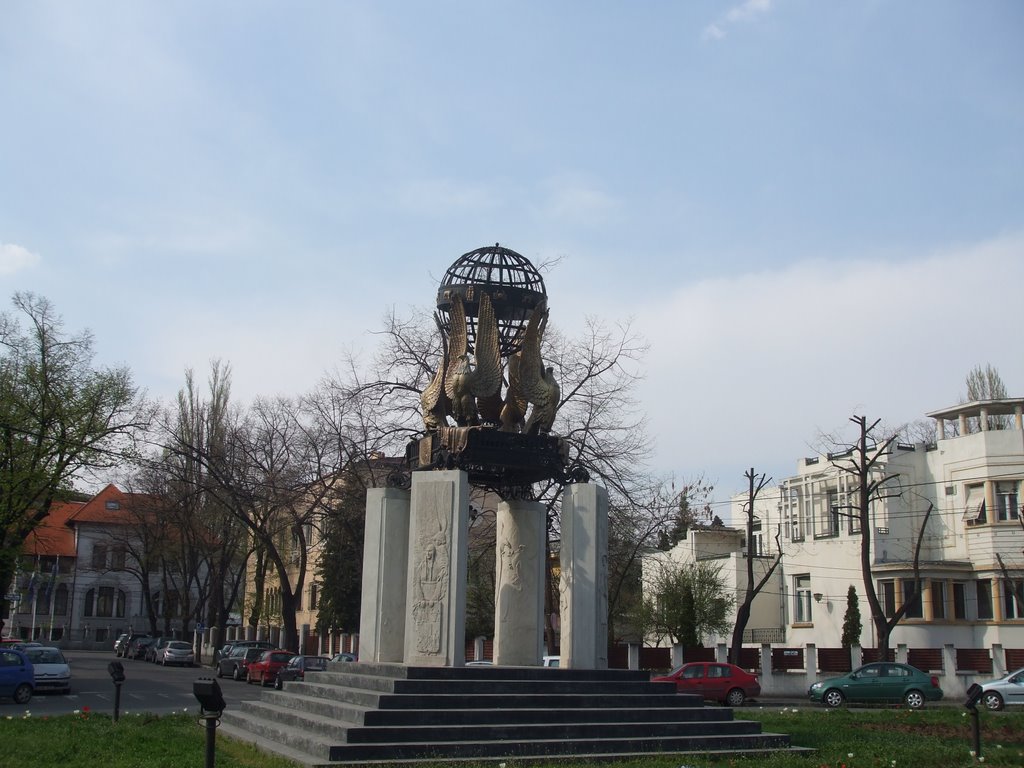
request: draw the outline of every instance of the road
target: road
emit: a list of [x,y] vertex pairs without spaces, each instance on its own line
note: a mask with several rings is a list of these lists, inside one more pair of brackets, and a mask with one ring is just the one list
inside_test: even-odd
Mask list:
[[[115,699],[115,688],[107,670],[108,663],[117,660],[123,663],[126,678],[121,688],[120,714],[145,712],[163,714],[185,710],[198,714],[198,704],[192,692],[193,681],[201,677],[215,677],[215,670],[210,667],[166,667],[138,660],[118,660],[112,652],[86,651],[67,651],[72,673],[71,693],[66,695],[48,692],[36,694],[26,706],[18,706],[9,698],[0,698],[0,718],[13,714],[21,715],[26,708],[35,716],[69,714],[87,707],[93,712],[113,713]],[[234,708],[241,701],[259,698],[259,687],[225,678],[218,681],[228,708]]]

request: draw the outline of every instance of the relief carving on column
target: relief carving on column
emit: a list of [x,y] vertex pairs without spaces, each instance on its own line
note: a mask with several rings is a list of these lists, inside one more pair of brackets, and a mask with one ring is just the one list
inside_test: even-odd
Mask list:
[[438,515],[435,527],[425,526],[420,530],[416,545],[416,571],[413,583],[414,589],[413,619],[416,625],[416,651],[426,655],[438,655],[442,649],[443,626],[449,589],[450,542],[447,517]]

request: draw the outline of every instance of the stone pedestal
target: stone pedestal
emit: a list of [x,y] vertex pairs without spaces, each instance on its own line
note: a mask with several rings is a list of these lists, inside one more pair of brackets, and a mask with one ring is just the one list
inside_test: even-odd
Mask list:
[[467,579],[467,548],[469,488],[467,474],[460,470],[413,473],[412,482],[407,573],[407,605],[405,617],[405,644],[404,663],[411,666],[462,666],[465,660],[465,587]]
[[403,662],[407,603],[407,565],[409,542],[410,508],[410,492],[392,488],[372,488],[367,491],[360,626],[360,631],[363,637],[361,661],[370,662]]
[[496,583],[495,606],[494,663],[500,665],[539,665],[543,654],[543,623],[546,540],[546,512],[543,504],[532,501],[513,501],[499,503],[496,518]]
[[563,493],[561,517],[560,578],[560,667],[599,669],[607,669],[608,624],[607,575],[608,500],[607,491],[599,486],[587,483],[569,485]]

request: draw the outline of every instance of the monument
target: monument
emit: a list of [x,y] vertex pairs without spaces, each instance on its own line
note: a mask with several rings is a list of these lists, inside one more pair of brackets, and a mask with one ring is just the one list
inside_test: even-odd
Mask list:
[[494,662],[499,665],[540,665],[542,657],[547,525],[545,507],[534,498],[534,483],[551,480],[562,483],[560,569],[561,664],[565,667],[598,668],[607,667],[607,492],[590,482],[583,468],[570,464],[566,442],[553,431],[561,394],[553,367],[544,365],[541,349],[549,314],[547,293],[541,275],[525,257],[497,244],[465,253],[447,269],[437,293],[435,320],[443,349],[434,375],[421,397],[423,432],[406,450],[412,477],[411,489],[372,489],[368,493],[360,635],[362,660],[421,666],[460,666],[464,664],[467,544],[470,496],[476,488],[499,496],[497,514]]

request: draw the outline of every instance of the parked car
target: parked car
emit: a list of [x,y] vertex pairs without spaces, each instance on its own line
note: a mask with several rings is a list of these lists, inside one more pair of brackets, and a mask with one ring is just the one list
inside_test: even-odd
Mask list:
[[983,692],[981,700],[986,709],[994,711],[1002,710],[1005,705],[1024,705],[1024,667],[1007,674],[1000,678],[985,682],[980,684]]
[[755,698],[761,694],[761,688],[757,676],[733,664],[713,662],[690,662],[682,665],[666,675],[653,677],[653,681],[675,683],[677,692],[700,695],[704,699],[718,702],[731,707],[741,706],[748,698]]
[[269,651],[264,651],[258,659],[249,663],[246,672],[246,683],[258,682],[262,686],[274,683],[279,671],[285,667],[296,654],[282,649],[277,649]]
[[332,656],[330,660],[334,662],[354,662],[358,660],[355,654],[347,652],[340,652]]
[[0,696],[8,696],[14,699],[15,703],[22,705],[27,703],[31,700],[34,690],[34,670],[32,662],[24,651],[10,647],[2,647],[0,651]]
[[142,638],[149,637],[147,633],[125,633],[120,635],[114,644],[114,652],[117,657],[128,657],[128,653],[133,643]]
[[193,647],[190,643],[183,641],[172,640],[162,647],[157,653],[155,661],[165,666],[172,664],[178,664],[188,666],[193,666],[195,662],[195,656]]
[[221,658],[217,666],[217,676],[222,677],[229,675],[235,680],[242,680],[246,679],[247,668],[250,663],[257,660],[267,649],[257,647],[235,646],[227,657]]
[[144,659],[147,649],[156,642],[158,638],[147,636],[141,636],[132,642],[129,646],[125,654],[125,658],[134,659]]
[[542,659],[542,666],[547,667],[560,667],[560,656],[556,655],[545,655]]
[[24,650],[34,668],[34,691],[40,691],[55,690],[65,694],[70,693],[71,670],[68,662],[59,648],[53,647],[35,647]]
[[940,701],[943,695],[936,676],[928,674],[910,665],[885,662],[878,662],[862,666],[846,675],[816,682],[810,688],[808,694],[811,701],[821,702],[830,707],[840,707],[844,702],[869,703],[903,703],[911,709],[921,709],[927,701]]
[[318,672],[327,670],[327,666],[331,659],[325,656],[296,655],[289,660],[286,666],[279,670],[275,678],[274,687],[280,691],[283,686],[283,682],[296,680],[303,681],[307,672]]
[[170,642],[174,641],[175,638],[160,636],[155,638],[155,641],[146,647],[143,657],[145,661],[156,663],[159,659],[159,657],[163,650]]
[[220,659],[225,658],[230,655],[233,649],[237,647],[256,647],[271,650],[277,646],[267,641],[249,641],[237,640],[227,642],[220,648],[215,651],[214,662],[215,667],[219,663]]

